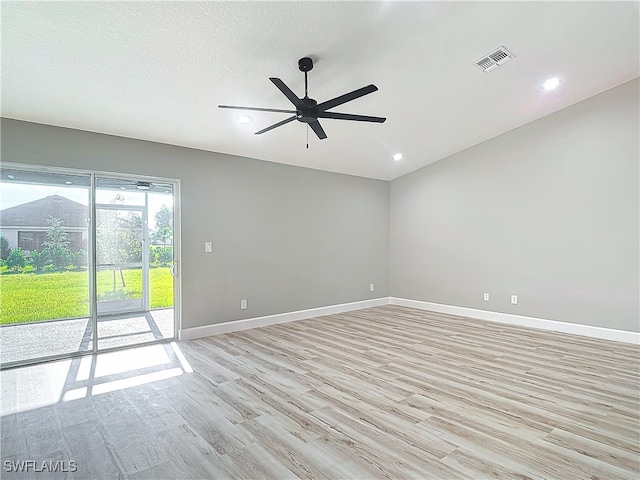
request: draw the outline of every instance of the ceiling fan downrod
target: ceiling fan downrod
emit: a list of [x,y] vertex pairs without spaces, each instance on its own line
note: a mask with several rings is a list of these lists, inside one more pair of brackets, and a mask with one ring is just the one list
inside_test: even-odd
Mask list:
[[313,60],[308,57],[302,57],[298,62],[299,70],[304,72],[305,84],[305,94],[304,98],[308,98],[308,82],[307,73],[313,69]]

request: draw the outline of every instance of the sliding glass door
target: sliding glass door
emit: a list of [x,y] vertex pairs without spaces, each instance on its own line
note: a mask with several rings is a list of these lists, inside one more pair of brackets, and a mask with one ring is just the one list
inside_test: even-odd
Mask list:
[[16,166],[11,168],[3,166],[0,170],[1,201],[0,206],[0,303],[0,363],[3,367],[174,338],[176,331],[174,293],[176,289],[174,196],[175,184],[169,181],[144,180],[55,170],[45,171]]

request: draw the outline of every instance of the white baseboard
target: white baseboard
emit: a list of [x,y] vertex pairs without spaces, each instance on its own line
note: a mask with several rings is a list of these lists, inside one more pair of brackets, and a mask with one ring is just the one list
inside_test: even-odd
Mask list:
[[389,304],[410,307],[419,309],[495,322],[521,326],[585,336],[633,344],[640,344],[640,333],[605,328],[557,321],[482,310],[407,299],[394,297],[389,297]]
[[572,334],[639,345],[640,341],[640,333],[557,321],[475,309],[395,297],[384,297],[375,299],[290,312],[191,328],[181,330],[179,338],[184,341],[214,335],[300,320],[321,316],[345,312],[389,304],[414,308],[453,315],[495,322]]
[[182,340],[189,340],[209,336],[249,329],[321,316],[345,312],[389,304],[389,297],[383,297],[381,298],[316,308],[266,316],[251,318],[185,329],[181,330],[179,337]]

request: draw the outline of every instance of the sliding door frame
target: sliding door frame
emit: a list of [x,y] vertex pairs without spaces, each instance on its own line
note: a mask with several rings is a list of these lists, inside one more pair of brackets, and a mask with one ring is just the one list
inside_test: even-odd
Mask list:
[[[63,167],[49,166],[3,161],[2,167],[12,169],[44,173],[78,175],[90,176],[89,209],[90,214],[88,248],[89,300],[89,314],[88,319],[92,325],[92,349],[42,357],[16,362],[11,362],[0,365],[1,370],[53,361],[73,358],[105,352],[134,348],[147,345],[171,342],[179,340],[182,322],[181,271],[181,200],[180,179],[114,172],[91,170]],[[173,337],[128,345],[98,349],[97,278],[97,255],[96,238],[97,233],[96,178],[105,177],[130,181],[136,181],[171,184],[173,188],[173,260],[174,264],[172,268],[173,279],[174,319]],[[58,319],[64,321],[70,319]]]

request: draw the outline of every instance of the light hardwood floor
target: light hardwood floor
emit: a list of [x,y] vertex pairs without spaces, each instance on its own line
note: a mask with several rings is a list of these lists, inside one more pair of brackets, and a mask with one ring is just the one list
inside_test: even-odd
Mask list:
[[[30,476],[5,472],[6,463],[23,460],[77,462],[77,472],[66,474],[68,478],[117,478],[140,479],[183,478],[392,478],[450,479],[459,478],[578,478],[640,478],[640,350],[638,346],[461,318],[394,306],[384,306],[218,336],[2,372],[2,478],[26,478]],[[30,478],[64,478],[64,474],[31,473]]]

